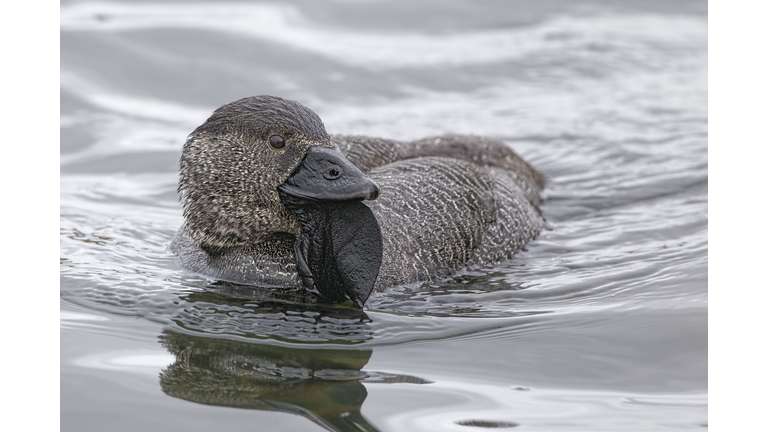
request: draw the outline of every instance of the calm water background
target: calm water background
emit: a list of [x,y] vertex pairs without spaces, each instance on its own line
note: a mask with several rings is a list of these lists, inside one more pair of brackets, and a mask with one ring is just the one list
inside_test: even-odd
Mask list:
[[[702,429],[708,427],[707,314],[708,299],[707,15],[706,2],[557,1],[362,1],[247,3],[164,2],[61,2],[61,430],[305,430],[468,431],[490,426],[569,431]],[[468,272],[444,284],[394,289],[371,298],[364,312],[279,304],[183,271],[166,248],[182,221],[176,190],[179,152],[187,135],[221,104],[259,93],[296,99],[320,114],[329,132],[409,139],[452,132],[499,137],[550,178],[543,212],[551,227],[508,264]]]

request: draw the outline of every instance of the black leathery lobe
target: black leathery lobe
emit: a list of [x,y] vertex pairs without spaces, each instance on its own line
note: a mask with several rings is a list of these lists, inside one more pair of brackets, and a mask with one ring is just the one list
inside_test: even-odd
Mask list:
[[330,303],[342,303],[350,299],[357,307],[362,307],[372,291],[382,262],[383,244],[380,227],[372,211],[360,201],[324,202],[303,200],[280,191],[281,202],[295,215],[301,228],[301,232],[294,246],[298,273],[306,289],[318,292],[323,300]]

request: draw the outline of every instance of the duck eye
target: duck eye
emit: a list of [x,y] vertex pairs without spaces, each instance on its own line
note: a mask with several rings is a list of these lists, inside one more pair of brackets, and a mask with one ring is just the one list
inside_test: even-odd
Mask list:
[[269,138],[269,143],[272,148],[277,149],[283,148],[285,145],[285,141],[283,137],[279,135],[274,135]]

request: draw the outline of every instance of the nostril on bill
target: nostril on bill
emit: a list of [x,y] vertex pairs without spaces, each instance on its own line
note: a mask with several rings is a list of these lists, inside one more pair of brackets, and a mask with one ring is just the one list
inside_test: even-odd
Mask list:
[[339,169],[333,168],[325,172],[323,176],[328,180],[334,180],[340,177],[341,173]]

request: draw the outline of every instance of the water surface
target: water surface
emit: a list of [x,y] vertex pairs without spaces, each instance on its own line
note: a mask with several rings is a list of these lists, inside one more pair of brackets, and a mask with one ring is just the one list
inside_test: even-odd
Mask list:
[[[708,258],[707,29],[706,2],[630,2],[298,1],[284,2],[62,2],[61,11],[61,430],[201,430],[205,429],[298,430],[465,431],[492,428],[583,431],[706,429],[707,425],[707,272]],[[166,248],[182,221],[176,188],[179,153],[186,136],[221,104],[258,93],[298,100],[319,114],[329,132],[410,139],[447,133],[486,135],[502,139],[549,178],[543,209],[549,228],[511,261],[486,269],[469,269],[446,283],[396,288],[370,298],[364,311],[281,303],[183,271]]]

